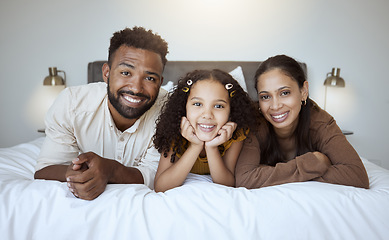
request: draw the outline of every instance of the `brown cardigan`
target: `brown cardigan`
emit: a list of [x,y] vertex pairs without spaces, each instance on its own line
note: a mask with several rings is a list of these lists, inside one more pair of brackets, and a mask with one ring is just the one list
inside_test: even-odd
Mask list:
[[288,161],[278,163],[274,166],[260,164],[260,152],[259,141],[265,141],[267,129],[266,124],[261,124],[258,133],[249,135],[245,142],[237,162],[235,173],[236,183],[236,187],[257,188],[293,182],[300,182],[313,180],[322,182],[360,187],[365,188],[369,188],[369,180],[363,164],[357,153],[342,133],[332,116],[317,106],[311,108],[311,115],[310,134],[312,145],[315,150],[324,154],[329,158],[333,165],[328,168],[319,162],[312,152],[306,153]]

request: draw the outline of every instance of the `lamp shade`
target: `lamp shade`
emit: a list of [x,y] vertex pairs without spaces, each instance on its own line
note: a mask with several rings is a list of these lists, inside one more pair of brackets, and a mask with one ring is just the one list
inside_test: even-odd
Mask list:
[[327,73],[327,76],[324,82],[325,87],[326,86],[335,87],[345,87],[345,83],[344,79],[340,77],[340,68],[332,68],[332,72],[331,73]]
[[[55,67],[49,67],[49,76],[45,77],[43,84],[43,85],[48,86],[54,86],[61,85],[65,85],[66,77],[66,76],[65,72],[61,70],[57,70],[57,68]],[[64,78],[58,75],[58,72],[62,72],[64,76]]]
[[[59,70],[55,67],[49,67],[49,76],[45,77],[43,82],[43,86],[41,85],[33,91],[31,98],[27,105],[27,112],[29,119],[29,121],[38,131],[45,128],[44,120],[46,113],[60,92],[65,88],[66,76],[65,71]],[[59,72],[63,73],[63,77],[58,75]]]

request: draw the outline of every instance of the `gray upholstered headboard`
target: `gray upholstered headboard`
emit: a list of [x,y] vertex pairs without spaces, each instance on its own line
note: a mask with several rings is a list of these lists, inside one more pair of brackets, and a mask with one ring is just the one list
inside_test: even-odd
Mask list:
[[[247,88],[250,96],[254,101],[258,100],[255,88],[254,87],[254,77],[256,70],[261,62],[259,61],[168,61],[165,67],[163,74],[165,84],[169,81],[176,83],[180,78],[184,76],[189,72],[198,69],[219,69],[224,71],[229,72],[235,69],[236,67],[241,66],[246,83]],[[102,65],[107,61],[96,61],[88,63],[88,83],[103,81],[102,74]],[[306,72],[306,65],[302,63],[303,68]]]

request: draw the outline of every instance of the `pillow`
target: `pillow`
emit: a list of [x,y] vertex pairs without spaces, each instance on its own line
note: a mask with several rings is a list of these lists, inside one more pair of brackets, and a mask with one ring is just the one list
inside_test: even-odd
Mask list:
[[247,89],[245,80],[241,66],[236,67],[234,70],[228,73],[236,80],[237,80],[237,81],[243,89],[244,90],[247,92]]
[[[238,66],[233,70],[228,73],[240,84],[240,85],[243,89],[244,90],[247,92],[247,89],[245,80],[241,66]],[[173,91],[175,86],[173,82],[171,81],[169,81],[169,82],[162,86],[160,87],[162,88],[169,92]]]
[[171,81],[169,81],[169,82],[162,86],[160,87],[162,88],[169,92],[172,92],[174,89],[174,83]]

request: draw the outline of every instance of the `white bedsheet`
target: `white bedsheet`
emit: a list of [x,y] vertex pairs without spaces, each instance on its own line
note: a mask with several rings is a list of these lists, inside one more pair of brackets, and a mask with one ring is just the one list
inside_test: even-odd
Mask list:
[[190,175],[184,185],[163,193],[156,193],[143,185],[109,184],[105,192],[93,201],[86,201],[73,197],[64,183],[55,181],[33,180],[34,165],[44,138],[40,138],[34,141],[9,148],[0,149],[0,239],[267,239],[343,239],[389,239],[389,171],[364,160],[370,181],[370,190],[316,182],[294,183],[252,190],[227,187],[212,183],[206,176]]

